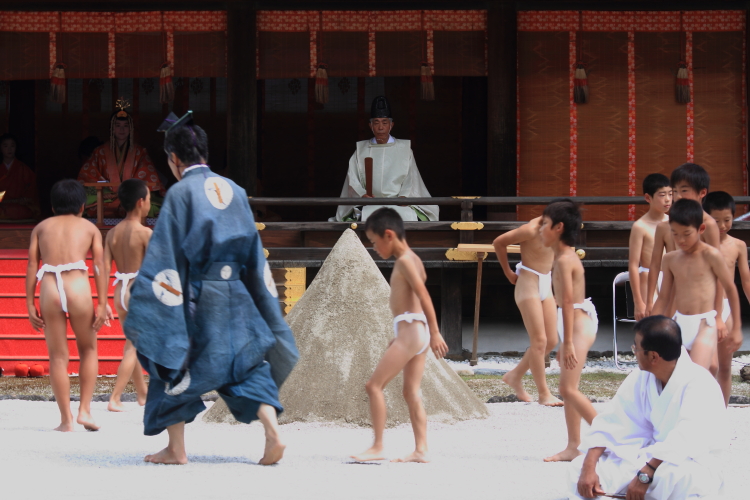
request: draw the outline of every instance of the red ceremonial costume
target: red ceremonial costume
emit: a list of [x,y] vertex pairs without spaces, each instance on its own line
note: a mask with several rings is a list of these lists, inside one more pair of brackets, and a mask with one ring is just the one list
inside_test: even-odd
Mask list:
[[0,220],[11,220],[34,219],[38,218],[39,214],[38,194],[35,174],[27,165],[15,158],[9,167],[0,161],[0,193],[6,191],[0,205]]

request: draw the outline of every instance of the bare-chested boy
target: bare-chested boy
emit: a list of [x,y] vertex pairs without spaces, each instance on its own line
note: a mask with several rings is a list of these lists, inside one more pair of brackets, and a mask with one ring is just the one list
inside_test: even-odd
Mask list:
[[[721,191],[716,191],[708,194],[705,199],[703,208],[716,222],[719,228],[721,240],[720,250],[725,260],[731,275],[734,277],[735,269],[739,268],[742,285],[746,297],[750,298],[750,267],[748,263],[747,245],[743,241],[728,235],[728,231],[731,230],[736,206],[732,196],[728,193]],[[731,391],[731,372],[733,355],[741,346],[744,338],[740,335],[735,337],[730,333],[724,340],[718,343],[718,368],[717,379],[722,389],[726,404],[728,404]],[[726,325],[728,332],[733,332],[733,326],[730,318],[731,310],[728,299],[724,297],[721,317]]]
[[[672,203],[672,190],[669,178],[661,174],[654,173],[645,177],[643,181],[643,189],[644,197],[649,205],[649,211],[633,224],[630,235],[629,246],[629,274],[635,309],[635,319],[640,320],[645,316],[647,308],[646,302],[648,297],[648,306],[652,306],[655,299],[654,295],[648,296],[648,283],[649,269],[654,245],[654,236],[658,224],[669,221],[667,214]],[[657,275],[658,270],[654,270]]]
[[[546,383],[544,359],[558,343],[556,309],[551,284],[551,273],[554,257],[552,249],[543,245],[540,233],[542,225],[542,217],[538,217],[524,225],[497,237],[493,243],[499,261],[506,277],[515,287],[514,296],[530,338],[530,346],[517,366],[503,376],[503,381],[513,388],[519,400],[531,403],[532,398],[523,387],[523,377],[530,368],[539,396],[539,404],[550,406],[562,406],[563,402],[552,395]],[[515,274],[508,264],[507,246],[511,244],[520,244],[522,262],[517,264]]]
[[562,200],[551,203],[544,209],[541,237],[545,246],[552,248],[555,256],[552,272],[554,295],[558,308],[558,332],[561,342],[557,355],[561,371],[559,383],[559,388],[565,404],[564,408],[568,439],[567,447],[561,452],[543,459],[547,462],[562,461],[571,461],[579,455],[581,417],[590,425],[597,413],[588,398],[579,391],[580,376],[586,361],[588,352],[595,339],[598,327],[598,319],[596,310],[590,298],[586,298],[584,269],[573,248],[581,225],[581,215],[576,205],[571,200]]
[[385,260],[395,255],[396,259],[392,273],[390,303],[394,319],[394,338],[390,344],[365,387],[369,397],[374,437],[373,445],[367,450],[351,457],[357,461],[383,460],[383,436],[386,420],[386,406],[383,392],[388,383],[403,369],[403,396],[408,406],[415,438],[415,452],[394,462],[428,462],[427,451],[427,421],[420,395],[420,388],[427,352],[430,348],[440,358],[449,351],[439,331],[434,308],[425,285],[426,273],[420,258],[412,251],[406,241],[403,221],[395,210],[388,208],[381,208],[368,217],[366,225],[366,234],[376,252]]
[[[85,429],[94,431],[99,429],[92,416],[90,406],[98,373],[98,363],[96,333],[112,316],[107,303],[107,275],[103,272],[104,265],[101,233],[92,223],[82,218],[86,195],[83,185],[74,180],[65,178],[54,185],[51,192],[51,204],[55,216],[38,224],[31,233],[26,283],[26,295],[29,318],[34,330],[44,330],[50,361],[50,378],[53,392],[61,414],[61,423],[55,430],[69,432],[75,430],[70,405],[70,385],[68,373],[67,317],[74,332],[80,359],[80,402],[77,420]],[[85,260],[90,250],[95,268],[95,280],[98,297],[98,307],[94,310],[88,271]],[[41,282],[40,287],[39,312],[33,302],[37,280]],[[40,261],[45,263],[39,268]]]
[[[710,186],[710,177],[702,166],[691,163],[686,163],[675,169],[671,175],[670,181],[673,191],[673,204],[681,198],[693,200],[701,204]],[[672,238],[671,228],[668,222],[662,222],[657,227],[654,237],[654,244],[649,269],[656,270],[662,270],[662,258],[665,252],[672,252],[676,248]],[[719,229],[716,223],[708,214],[704,214],[705,230],[701,236],[702,241],[718,249],[720,245]],[[647,296],[655,296],[659,277],[659,273],[649,273],[648,281]],[[674,308],[670,299],[669,306],[664,309],[666,315],[673,314]],[[716,304],[717,309],[721,306],[723,295],[717,293]],[[646,316],[652,315],[652,304],[647,303]],[[720,331],[726,332],[724,324],[719,320],[717,326]]]
[[673,318],[681,328],[682,341],[694,362],[709,369],[716,353],[717,340],[722,341],[725,337],[717,329],[718,318],[714,300],[718,290],[717,280],[726,293],[731,309],[732,336],[740,336],[739,298],[732,276],[720,251],[701,241],[700,235],[705,231],[704,217],[705,213],[697,201],[682,198],[673,205],[670,215],[670,226],[673,240],[677,249],[664,256],[662,270],[664,274],[661,293],[653,308],[653,314],[663,314],[667,309],[670,295],[674,289],[673,305],[676,311]]
[[[146,184],[141,179],[127,179],[119,186],[117,195],[121,205],[127,212],[126,218],[108,232],[105,244],[104,256],[106,276],[110,276],[112,259],[116,265],[114,300],[120,322],[124,323],[127,317],[127,308],[130,286],[137,275],[144,257],[148,243],[152,233],[151,229],[142,225],[141,221],[150,211],[150,193]],[[116,382],[108,404],[108,411],[118,412],[125,411],[121,401],[122,394],[131,378],[135,386],[138,402],[141,406],[145,404],[148,389],[144,377],[142,367],[138,361],[136,351],[131,341],[126,339],[123,354],[123,359],[118,369]]]

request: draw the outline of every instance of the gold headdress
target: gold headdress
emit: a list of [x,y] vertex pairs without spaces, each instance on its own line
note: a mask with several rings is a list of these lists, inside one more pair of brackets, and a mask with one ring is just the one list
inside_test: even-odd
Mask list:
[[110,125],[110,145],[113,152],[116,148],[116,142],[114,133],[115,120],[127,120],[130,129],[129,142],[129,146],[134,147],[134,126],[132,116],[126,109],[132,106],[129,101],[123,97],[121,97],[115,101],[115,107],[117,110],[112,114]]

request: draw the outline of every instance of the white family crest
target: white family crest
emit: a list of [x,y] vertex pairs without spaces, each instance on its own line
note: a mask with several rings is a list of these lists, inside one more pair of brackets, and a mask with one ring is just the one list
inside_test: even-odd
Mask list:
[[183,304],[184,297],[179,276],[176,270],[171,269],[167,269],[158,273],[152,282],[152,289],[157,299],[164,304],[168,306],[178,306]]
[[204,184],[204,191],[210,203],[216,208],[220,210],[226,209],[232,201],[234,193],[229,183],[221,177],[216,176],[206,177]]

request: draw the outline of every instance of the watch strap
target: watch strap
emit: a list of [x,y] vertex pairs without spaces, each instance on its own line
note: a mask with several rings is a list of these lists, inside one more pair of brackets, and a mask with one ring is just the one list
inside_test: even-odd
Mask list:
[[645,465],[652,469],[655,473],[656,472],[656,468],[649,463],[647,461]]

